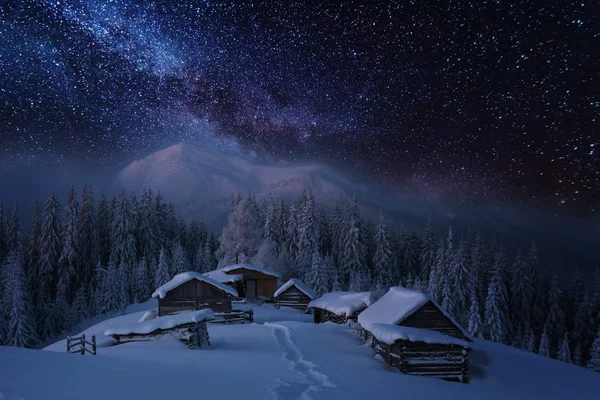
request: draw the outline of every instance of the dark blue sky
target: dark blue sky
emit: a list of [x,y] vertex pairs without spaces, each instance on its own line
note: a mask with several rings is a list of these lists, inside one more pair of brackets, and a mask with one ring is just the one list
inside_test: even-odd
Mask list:
[[597,214],[600,199],[599,140],[600,96],[600,7],[598,2],[534,1],[520,3],[488,1],[302,3],[114,0],[32,1],[8,0],[0,3],[0,167],[5,171],[23,164],[36,167],[41,159],[83,165],[101,172],[171,144],[187,141],[245,154],[255,154],[275,162],[318,161],[367,174],[385,184],[408,187],[415,191],[468,199],[507,200],[579,215]]

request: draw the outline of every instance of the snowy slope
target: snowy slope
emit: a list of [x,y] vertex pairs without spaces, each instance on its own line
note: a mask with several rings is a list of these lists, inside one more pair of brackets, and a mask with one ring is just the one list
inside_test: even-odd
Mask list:
[[[275,310],[271,304],[255,308],[256,324],[236,325],[209,324],[212,348],[205,350],[190,350],[172,337],[165,336],[156,341],[132,343],[98,348],[98,357],[64,354],[65,342],[61,341],[41,351],[0,347],[0,399],[79,399],[94,400],[135,398],[152,399],[180,398],[309,399],[367,399],[386,398],[395,393],[401,393],[404,399],[558,399],[595,398],[600,388],[600,374],[504,346],[478,340],[474,342],[470,371],[473,382],[467,385],[420,377],[404,376],[375,357],[371,348],[343,325],[310,323],[311,316],[293,309]],[[109,327],[135,323],[144,312],[140,311],[104,321],[86,330],[86,334],[96,333],[99,340],[103,331]]]

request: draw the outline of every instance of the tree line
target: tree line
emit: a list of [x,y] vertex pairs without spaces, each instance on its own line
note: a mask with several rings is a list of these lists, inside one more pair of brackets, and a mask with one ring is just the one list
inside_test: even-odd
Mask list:
[[139,201],[135,194],[116,193],[109,204],[103,192],[96,201],[91,186],[84,185],[79,196],[72,186],[62,206],[54,194],[46,200],[44,210],[35,200],[29,230],[21,230],[18,205],[9,214],[0,202],[0,343],[16,346],[34,347],[60,333],[71,329],[80,321],[97,314],[124,310],[128,304],[148,299],[154,289],[184,271],[208,272],[219,266],[248,262],[279,272],[283,278],[300,277],[319,294],[340,290],[385,292],[390,286],[401,285],[428,293],[473,336],[503,343],[600,371],[600,274],[598,270],[589,286],[576,268],[570,288],[562,287],[556,275],[549,280],[542,272],[535,243],[511,257],[496,240],[486,242],[479,233],[469,232],[456,239],[451,228],[440,238],[430,222],[420,231],[389,228],[383,212],[376,221],[362,218],[357,200],[336,204],[330,216],[317,204],[310,188],[292,205],[270,197],[259,203],[253,196],[232,195],[226,223],[219,237],[208,231],[202,221],[193,220],[188,224],[159,193],[144,188]]

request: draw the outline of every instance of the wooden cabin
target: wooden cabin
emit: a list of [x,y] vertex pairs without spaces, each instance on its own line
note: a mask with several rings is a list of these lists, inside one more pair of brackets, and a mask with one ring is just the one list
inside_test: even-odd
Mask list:
[[278,289],[274,294],[275,307],[278,309],[282,306],[295,308],[300,310],[307,311],[309,302],[315,299],[316,295],[312,289],[308,287],[305,283],[297,279],[292,278]]
[[373,339],[373,345],[377,352],[381,354],[387,362],[400,368],[403,373],[438,377],[463,382],[468,381],[468,355],[470,348],[468,344],[472,339],[468,333],[427,294],[397,286],[392,288],[381,298],[358,316],[358,321],[363,330],[361,334],[366,340]]
[[230,287],[196,272],[185,272],[175,276],[172,280],[164,284],[155,291],[151,297],[158,298],[158,315],[160,316],[178,313],[184,311],[207,309],[211,309],[216,313],[230,313],[232,308],[231,304],[232,298],[238,298],[237,291]]
[[340,324],[348,323],[349,320],[356,321],[359,314],[373,303],[375,299],[372,292],[331,292],[325,294],[319,298],[310,302],[308,307],[313,311],[315,324],[329,321]]
[[468,355],[471,349],[466,341],[442,334],[436,331],[388,324],[374,324],[370,326],[372,337],[372,346],[383,358],[388,364],[396,367],[404,374],[435,377],[450,381],[469,383],[469,373],[468,369],[469,363]]
[[202,274],[216,281],[231,287],[237,291],[240,298],[245,298],[245,291],[243,275],[239,274],[228,274],[219,269],[213,271]]
[[243,292],[238,294],[240,298],[253,299],[271,299],[277,287],[277,283],[280,275],[275,272],[249,264],[237,264],[224,267],[206,274],[206,275],[221,273],[229,275],[241,275],[243,284]]

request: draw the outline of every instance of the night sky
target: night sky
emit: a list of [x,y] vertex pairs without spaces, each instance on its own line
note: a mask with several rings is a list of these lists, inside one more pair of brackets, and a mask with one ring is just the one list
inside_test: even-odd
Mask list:
[[35,166],[42,159],[104,167],[122,164],[178,142],[187,141],[277,162],[321,162],[369,175],[380,182],[420,192],[491,201],[512,201],[565,213],[597,214],[600,195],[600,6],[597,1],[475,1],[317,2],[310,3],[111,0],[41,1],[0,1],[0,168],[20,162]]

